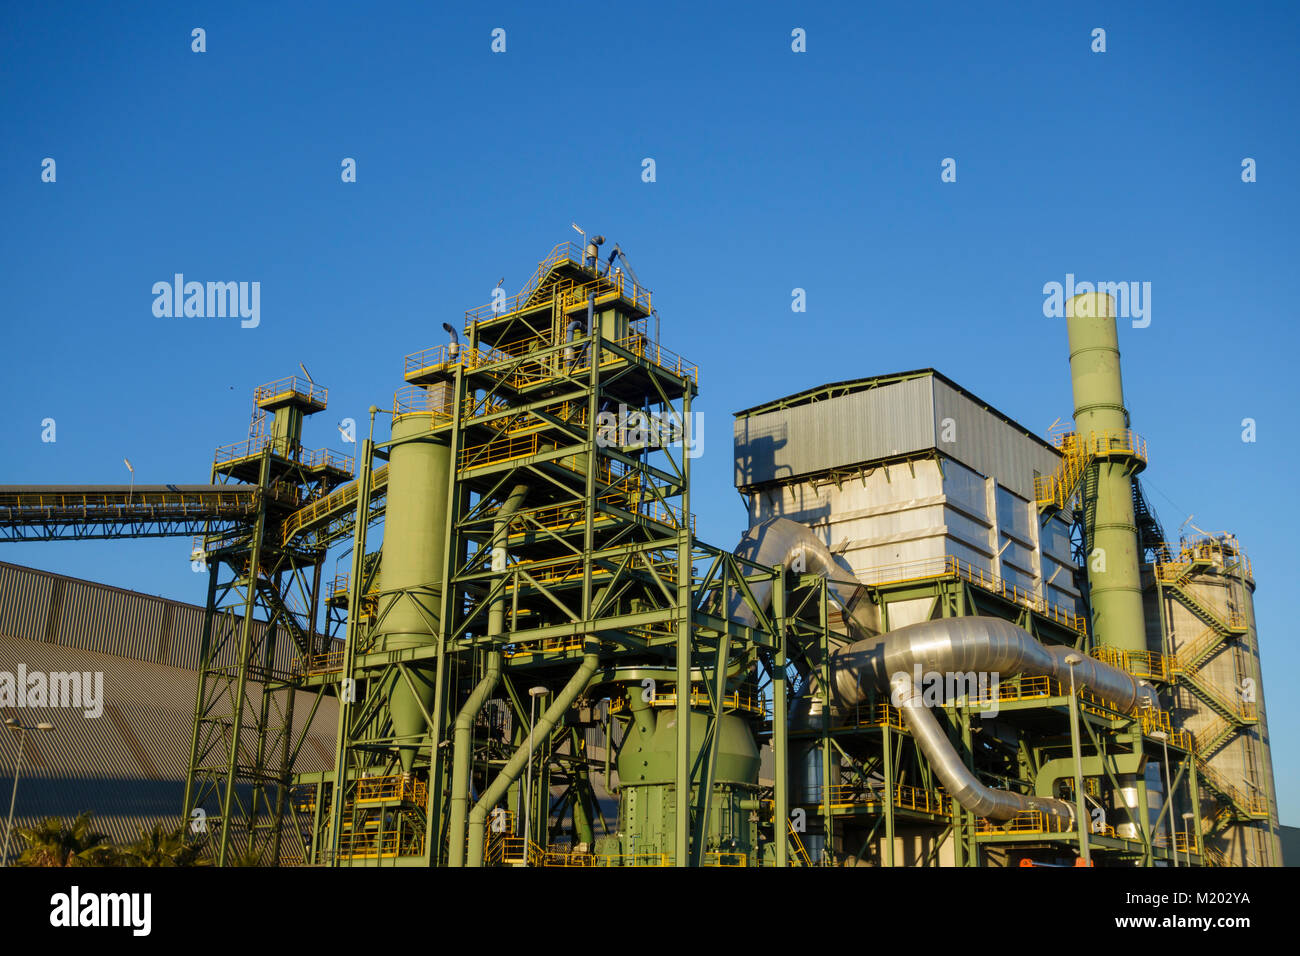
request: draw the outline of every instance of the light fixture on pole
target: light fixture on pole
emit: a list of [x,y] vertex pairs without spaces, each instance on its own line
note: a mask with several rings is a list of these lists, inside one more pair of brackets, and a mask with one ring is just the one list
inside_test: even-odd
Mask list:
[[530,702],[530,714],[528,738],[528,758],[527,777],[525,797],[524,846],[524,855],[525,865],[531,865],[530,852],[530,841],[532,805],[533,734],[535,723],[535,709],[537,699],[548,694],[550,689],[540,685],[529,688]]
[[19,743],[14,772],[14,777],[3,851],[0,851],[0,866],[8,866],[8,854],[16,803],[16,796],[26,735],[30,731],[49,731],[54,729],[52,724],[43,722],[30,726],[23,725],[13,718],[9,718],[4,721],[4,726],[19,733]]
[[1171,835],[1169,840],[1171,851],[1172,867],[1177,868],[1177,856],[1175,843],[1172,835],[1175,829],[1173,821],[1173,799],[1172,786],[1170,780],[1169,762],[1167,744],[1168,736],[1163,730],[1158,730],[1151,732],[1150,736],[1161,741],[1163,750],[1166,792],[1166,802],[1168,803],[1169,817],[1168,827]]
[[1064,658],[1065,663],[1069,666],[1071,699],[1069,711],[1070,719],[1072,751],[1075,769],[1076,827],[1079,837],[1080,860],[1083,866],[1091,866],[1091,862],[1088,832],[1090,828],[1086,823],[1090,818],[1087,813],[1083,789],[1083,777],[1078,718],[1078,704],[1075,681],[1075,667],[1084,660],[1080,654],[1072,653]]
[[130,505],[133,494],[134,474],[134,470],[132,465],[128,459],[124,457],[123,461],[131,475],[130,482],[130,489],[128,495],[127,504]]

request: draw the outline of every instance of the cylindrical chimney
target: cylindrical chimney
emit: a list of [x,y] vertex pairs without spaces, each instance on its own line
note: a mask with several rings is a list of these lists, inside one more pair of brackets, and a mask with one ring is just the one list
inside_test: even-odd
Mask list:
[[1078,448],[1084,453],[1098,455],[1081,479],[1085,539],[1089,545],[1088,576],[1094,635],[1099,643],[1124,650],[1144,651],[1147,647],[1139,567],[1140,557],[1132,494],[1132,476],[1141,465],[1141,458],[1124,450],[1136,448],[1128,433],[1129,417],[1124,406],[1114,302],[1110,294],[1086,293],[1074,296],[1067,305],[1067,320]]

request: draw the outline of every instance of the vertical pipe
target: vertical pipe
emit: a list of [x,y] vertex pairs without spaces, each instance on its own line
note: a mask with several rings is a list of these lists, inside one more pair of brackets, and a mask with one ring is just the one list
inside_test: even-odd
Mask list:
[[1076,804],[1075,823],[1078,836],[1080,858],[1085,866],[1091,866],[1090,846],[1088,836],[1088,823],[1091,819],[1086,810],[1083,787],[1081,744],[1079,730],[1079,699],[1077,695],[1075,677],[1075,665],[1078,661],[1072,663],[1068,657],[1066,661],[1070,669],[1071,692],[1070,705],[1070,720],[1071,744],[1075,773],[1075,790]]
[[[1126,650],[1147,650],[1139,569],[1138,543],[1132,496],[1133,459],[1110,457],[1091,463],[1084,478],[1088,499],[1085,504],[1085,531],[1090,548],[1088,581],[1095,636],[1103,644]],[[1095,441],[1109,447],[1105,436],[1118,437],[1129,428],[1129,417],[1124,405],[1114,299],[1103,293],[1086,293],[1072,297],[1067,304],[1067,322],[1077,438],[1091,449]]]
[[[690,851],[689,809],[690,805],[690,716],[689,699],[690,695],[691,633],[693,622],[693,595],[692,564],[693,536],[690,525],[690,456],[682,454],[683,487],[682,502],[683,526],[678,535],[678,562],[676,666],[676,807],[674,847],[676,866],[688,866]],[[692,385],[688,383],[683,396],[683,420],[690,422]]]
[[895,782],[894,784],[892,734],[889,722],[889,704],[886,703],[886,718],[882,729],[884,792],[884,808],[886,849],[885,860],[888,867],[895,867],[895,841],[894,808]]
[[821,662],[820,691],[823,697],[821,718],[822,728],[821,742],[822,756],[822,800],[823,834],[822,853],[823,859],[834,852],[833,833],[833,820],[831,808],[832,789],[830,724],[832,708],[830,670],[830,659],[827,587],[827,583],[824,579],[819,582],[819,594],[820,656]]
[[[492,643],[487,656],[487,670],[456,717],[454,722],[453,765],[450,802],[449,845],[450,866],[462,866],[464,861],[468,804],[468,782],[471,758],[473,724],[499,682],[503,664],[503,655],[499,647]],[[495,638],[504,631],[504,590],[505,562],[497,559],[498,549],[504,552],[508,535],[509,521],[527,497],[529,486],[521,483],[513,487],[497,514],[488,548],[494,570],[502,572],[501,589],[490,601],[488,613],[488,637]]]
[[537,722],[535,734],[529,734],[537,743],[518,748],[472,809],[469,818],[469,846],[468,865],[472,867],[482,866],[485,837],[485,826],[489,810],[499,801],[511,784],[518,779],[532,755],[532,749],[543,740],[548,740],[553,728],[576,698],[586,687],[599,666],[599,654],[586,652],[580,667],[556,696],[555,700]]
[[784,567],[779,565],[775,569],[776,577],[772,591],[772,608],[778,643],[775,654],[775,671],[772,682],[773,704],[772,742],[775,768],[774,795],[774,835],[777,851],[777,866],[784,868],[788,866],[790,814],[788,768],[788,743],[786,626],[785,613],[786,587]]
[[[355,654],[361,631],[361,605],[364,592],[364,560],[368,526],[374,450],[373,433],[374,417],[378,410],[373,405],[370,410],[370,436],[363,441],[359,469],[349,585],[349,599],[346,625],[342,682],[338,690],[338,723],[336,737],[334,779],[331,795],[330,832],[330,865],[337,865],[338,853],[342,836],[342,817],[346,791],[351,709],[355,699],[356,684],[354,674]],[[325,796],[324,777],[317,792],[317,803],[323,803]]]

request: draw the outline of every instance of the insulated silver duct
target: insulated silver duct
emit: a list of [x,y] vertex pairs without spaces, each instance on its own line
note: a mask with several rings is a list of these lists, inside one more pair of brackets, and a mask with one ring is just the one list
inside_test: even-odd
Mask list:
[[[984,786],[965,764],[922,699],[915,675],[985,675],[986,680],[1021,675],[1053,677],[1068,686],[1071,666],[1065,659],[1074,655],[1075,687],[1086,687],[1126,712],[1157,704],[1152,688],[1127,673],[1062,646],[1045,647],[1024,630],[1003,619],[976,616],[940,619],[916,624],[844,647],[830,657],[832,712],[847,711],[865,699],[864,686],[890,692],[913,736],[950,794],[967,810],[989,819],[1007,819],[1024,810],[1041,810],[1068,828],[1073,826],[1074,806],[1061,800],[1028,796]],[[968,687],[972,680],[958,681]]]
[[[829,703],[833,714],[849,711],[866,698],[869,690],[889,692],[903,714],[908,728],[947,791],[966,809],[988,819],[1008,819],[1025,810],[1041,810],[1065,828],[1073,828],[1074,806],[1063,801],[986,787],[968,768],[925,703],[913,677],[916,673],[949,675],[1046,676],[1069,683],[1072,656],[1075,687],[1086,687],[1126,712],[1157,705],[1153,689],[1126,672],[1061,646],[1046,647],[1017,625],[994,617],[956,617],[924,622],[876,636],[861,636],[863,631],[871,632],[859,584],[844,580],[845,569],[806,526],[779,517],[752,527],[734,553],[758,564],[796,566],[827,576],[833,594],[845,609],[845,622],[855,641],[831,652]],[[794,707],[791,730],[816,728],[821,711],[813,681],[810,693]],[[811,747],[793,762],[806,790],[820,785],[819,749]],[[729,617],[753,625],[754,615],[736,596],[728,605]],[[770,599],[771,585],[763,582],[750,588],[758,604],[765,605]]]
[[[830,593],[843,612],[846,628],[852,641],[862,641],[878,633],[872,614],[872,605],[863,599],[865,592],[847,563],[833,555],[808,527],[792,520],[778,517],[766,520],[750,528],[734,551],[735,556],[769,568],[779,564],[796,572],[817,574],[827,579]],[[728,618],[750,626],[756,625],[756,617],[739,593],[733,591],[729,596],[727,614]],[[750,585],[750,590],[758,606],[769,606],[772,581],[759,581]]]

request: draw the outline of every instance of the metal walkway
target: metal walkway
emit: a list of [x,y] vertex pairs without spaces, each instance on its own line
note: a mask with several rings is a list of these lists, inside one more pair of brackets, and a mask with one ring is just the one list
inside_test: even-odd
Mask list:
[[32,541],[190,536],[229,530],[248,522],[258,509],[258,490],[255,486],[229,485],[170,485],[136,486],[96,485],[0,486],[0,540],[28,540]]

